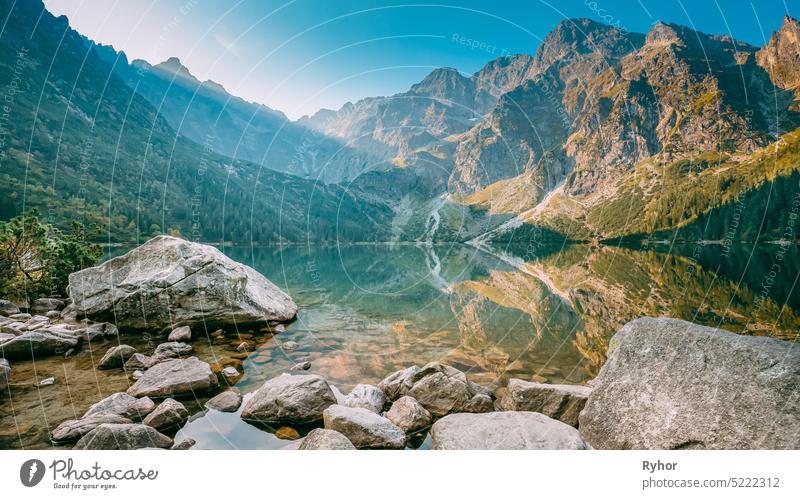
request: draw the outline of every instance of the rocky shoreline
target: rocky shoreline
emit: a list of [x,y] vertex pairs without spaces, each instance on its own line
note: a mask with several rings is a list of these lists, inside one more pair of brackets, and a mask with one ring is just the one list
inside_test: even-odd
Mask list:
[[[115,279],[105,278],[95,269],[88,269],[99,291],[91,296],[92,308],[82,301],[90,296],[36,300],[25,313],[11,303],[0,300],[0,405],[13,396],[14,387],[8,383],[15,363],[55,355],[69,356],[82,347],[113,341],[95,367],[105,371],[122,370],[131,379],[128,388],[96,402],[82,416],[61,421],[48,433],[52,443],[82,449],[191,449],[195,443],[189,439],[176,442],[173,437],[189,421],[215,411],[237,414],[241,420],[291,441],[285,449],[412,449],[428,437],[432,449],[798,449],[800,445],[800,355],[796,344],[763,337],[750,337],[669,318],[641,318],[626,324],[611,340],[606,365],[588,386],[543,383],[513,378],[501,386],[483,386],[470,380],[465,372],[437,361],[388,373],[378,384],[359,383],[345,396],[305,361],[268,380],[252,393],[243,394],[234,386],[243,374],[233,365],[210,364],[195,356],[191,342],[207,336],[194,333],[203,299],[212,304],[214,323],[225,323],[225,304],[235,299],[261,309],[247,312],[251,318],[261,315],[261,325],[271,334],[279,334],[297,311],[290,298],[260,275],[252,287],[252,270],[191,242],[161,237],[101,266],[114,267]],[[135,314],[149,312],[169,294],[168,306],[185,320],[163,332],[167,340],[146,350],[124,344],[125,336],[141,334],[138,326],[123,327],[123,335],[111,322],[91,322],[86,316],[105,318],[109,307],[119,306],[136,326]],[[130,273],[143,262],[160,262],[160,281],[150,272],[150,285]],[[237,357],[248,358],[252,334],[237,334]],[[151,290],[137,295],[138,304],[125,298],[130,285]],[[199,411],[190,410],[183,402],[210,397]],[[153,316],[153,328],[164,330],[163,314]],[[233,318],[242,317],[243,306],[232,306]],[[216,330],[207,337],[224,337],[224,330]],[[185,286],[195,278],[197,287]]]

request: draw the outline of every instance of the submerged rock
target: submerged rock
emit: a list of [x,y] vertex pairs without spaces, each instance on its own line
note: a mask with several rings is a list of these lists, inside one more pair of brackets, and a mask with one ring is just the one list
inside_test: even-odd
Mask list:
[[679,320],[663,318],[641,318],[628,323],[610,341],[607,361],[592,385],[592,392],[580,417],[580,433],[596,449],[800,449],[800,351],[795,344],[764,337],[744,336]]
[[91,406],[83,416],[83,418],[98,414],[109,413],[118,415],[128,419],[137,420],[143,418],[155,409],[155,403],[148,397],[136,398],[124,392],[117,392]]
[[217,377],[212,371],[208,364],[194,357],[184,359],[174,359],[157,364],[149,369],[127,390],[128,394],[137,397],[145,396],[156,397],[167,397],[194,394],[206,391],[217,386],[219,382]]
[[525,411],[538,412],[573,426],[578,427],[578,415],[583,409],[591,391],[589,387],[574,385],[552,384],[545,384],[515,379],[511,379],[496,403],[498,410],[511,411]]
[[75,445],[74,450],[130,450],[148,448],[158,448],[167,449],[173,445],[173,440],[167,436],[162,434],[152,427],[142,424],[106,424],[100,425],[83,436]]
[[190,341],[192,336],[191,332],[191,328],[188,326],[182,326],[172,330],[168,337],[168,341],[173,342],[185,342]]
[[122,367],[131,356],[136,353],[136,349],[127,345],[119,345],[109,349],[101,359],[98,364],[98,369],[110,369]]
[[335,395],[323,377],[316,375],[281,375],[266,381],[253,395],[247,402],[242,412],[242,418],[256,420],[262,422],[280,422],[300,424],[312,423],[323,419],[323,411],[328,407],[336,403]]
[[309,361],[304,361],[293,365],[290,369],[290,370],[295,371],[305,370],[309,370],[311,367],[311,362]]
[[562,449],[581,450],[590,448],[575,428],[539,413],[508,411],[477,414],[467,413],[451,414],[437,421],[431,427],[432,448],[446,450],[557,450]]
[[243,398],[240,392],[234,389],[230,389],[220,393],[206,402],[205,407],[223,412],[236,412],[241,405]]
[[356,407],[366,409],[378,414],[383,411],[385,400],[384,392],[375,386],[367,384],[358,384],[353,389],[345,398],[342,405],[349,407]]
[[404,431],[387,419],[367,409],[347,407],[339,405],[333,405],[324,410],[324,425],[326,429],[334,430],[344,435],[356,448],[377,449],[402,449],[405,445],[406,436]]
[[322,428],[318,428],[311,431],[305,438],[299,446],[299,450],[356,450],[356,447],[342,434],[336,431]]
[[69,287],[72,309],[78,316],[98,320],[114,320],[119,327],[131,329],[162,328],[178,323],[189,325],[198,324],[228,323],[243,324],[271,321],[286,322],[295,318],[297,308],[291,298],[263,276],[248,266],[235,262],[213,247],[168,236],[158,236],[123,255],[109,260],[98,266],[75,272],[69,276]]
[[129,424],[133,422],[129,419],[113,413],[98,413],[80,419],[64,421],[53,430],[50,437],[54,442],[65,442],[78,440],[83,436],[100,425],[108,423],[115,424]]
[[393,423],[407,433],[412,433],[426,428],[431,425],[433,419],[431,414],[420,404],[414,398],[407,396],[403,396],[395,401],[392,405],[389,411],[386,412],[384,416]]
[[143,419],[143,424],[147,425],[159,430],[167,429],[185,423],[189,416],[188,412],[184,405],[174,399],[167,398],[160,404],[147,416]]
[[388,400],[394,401],[406,394],[413,384],[410,379],[421,370],[418,366],[414,365],[408,368],[394,372],[381,381],[378,386],[384,393]]

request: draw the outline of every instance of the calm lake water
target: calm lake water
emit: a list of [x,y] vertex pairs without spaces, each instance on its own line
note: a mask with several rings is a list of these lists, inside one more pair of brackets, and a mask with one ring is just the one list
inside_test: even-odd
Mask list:
[[[397,369],[438,360],[466,371],[473,381],[493,387],[512,377],[555,383],[584,383],[594,377],[604,362],[608,339],[625,322],[644,315],[677,317],[746,334],[770,335],[795,342],[800,326],[800,298],[795,290],[800,271],[800,257],[795,247],[698,245],[641,249],[573,245],[562,247],[508,247],[479,250],[470,246],[386,246],[375,245],[320,248],[297,246],[278,248],[225,248],[227,255],[254,267],[291,294],[300,309],[297,320],[281,333],[245,332],[214,336],[205,331],[195,331],[194,354],[219,368],[232,364],[245,374],[235,385],[247,396],[267,379],[287,371],[293,364],[309,360],[312,372],[323,375],[344,394],[359,382],[375,383]],[[68,359],[52,357],[30,362],[12,362],[12,397],[0,399],[0,448],[50,448],[47,432],[64,420],[81,416],[90,405],[114,392],[125,390],[133,381],[122,370],[100,371],[92,368],[111,344],[92,344]],[[198,448],[282,448],[310,428],[258,428],[242,421],[237,413],[203,412],[204,399],[182,401],[194,415],[175,439],[194,438]],[[139,335],[122,335],[120,340],[147,354],[164,338],[156,337],[147,344]],[[244,356],[234,350],[243,339],[258,347]],[[36,381],[55,376],[56,385],[36,388]],[[290,351],[281,347],[287,341],[296,341],[301,347]],[[428,446],[423,434],[412,445]]]

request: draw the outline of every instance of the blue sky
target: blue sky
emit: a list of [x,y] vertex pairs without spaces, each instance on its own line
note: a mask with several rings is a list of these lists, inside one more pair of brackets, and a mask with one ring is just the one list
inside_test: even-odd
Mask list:
[[94,40],[125,51],[130,59],[141,58],[155,64],[175,55],[200,79],[211,79],[222,84],[232,93],[282,111],[293,119],[323,107],[337,108],[347,101],[375,95],[387,95],[404,91],[436,67],[450,66],[470,75],[489,60],[505,54],[533,53],[543,37],[564,18],[587,17],[613,24],[631,31],[646,32],[656,20],[683,24],[708,33],[725,34],[759,46],[779,27],[785,14],[800,18],[800,0],[613,0],[443,1],[439,3],[413,3],[394,0],[242,0],[238,1],[174,0],[44,0],[48,9],[56,15],[67,15],[73,28]]

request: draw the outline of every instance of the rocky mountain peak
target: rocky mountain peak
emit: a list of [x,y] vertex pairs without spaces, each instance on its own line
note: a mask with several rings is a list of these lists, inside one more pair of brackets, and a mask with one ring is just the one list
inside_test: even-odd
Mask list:
[[429,96],[463,103],[464,99],[470,99],[474,92],[474,84],[470,78],[464,76],[454,68],[448,67],[445,67],[436,69],[427,75],[421,82],[414,85],[410,88],[410,93]]
[[776,85],[784,89],[797,89],[800,85],[800,21],[786,15],[780,29],[773,33],[768,43],[757,52],[756,57],[757,64],[767,71]]
[[152,67],[155,69],[164,72],[170,73],[175,76],[191,81],[193,83],[199,84],[200,82],[189,70],[188,68],[183,65],[178,57],[170,57],[170,58]]

